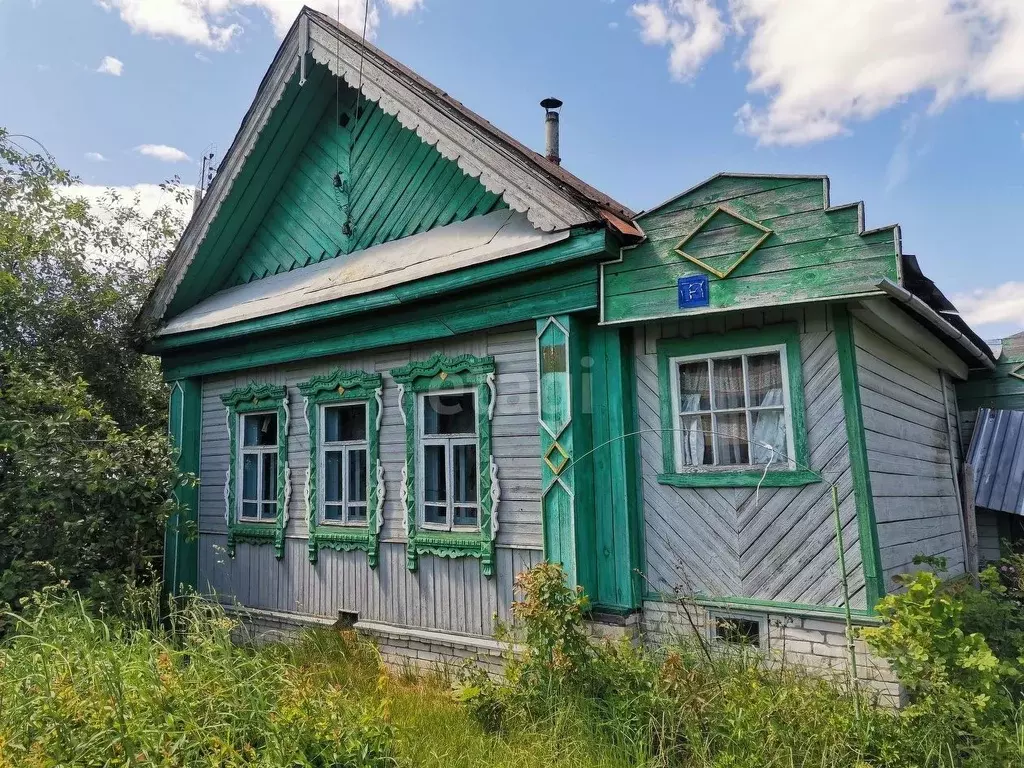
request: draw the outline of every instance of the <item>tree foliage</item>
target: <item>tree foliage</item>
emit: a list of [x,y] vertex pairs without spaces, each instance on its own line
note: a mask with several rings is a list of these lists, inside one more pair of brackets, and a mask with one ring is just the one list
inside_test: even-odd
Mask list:
[[[76,179],[47,155],[30,152],[0,128],[0,603],[17,604],[32,591],[57,580],[96,594],[138,576],[160,554],[164,519],[174,506],[170,496],[178,478],[165,428],[166,396],[157,361],[141,353],[135,318],[184,222],[172,204],[149,216],[141,213],[138,199],[126,200],[111,191],[94,207],[75,194]],[[181,189],[173,181],[167,187],[177,194]]]

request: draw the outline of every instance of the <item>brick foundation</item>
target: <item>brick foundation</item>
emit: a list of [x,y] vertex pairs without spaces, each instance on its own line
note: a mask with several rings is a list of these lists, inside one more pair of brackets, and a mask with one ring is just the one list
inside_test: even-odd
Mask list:
[[[689,639],[697,632],[714,648],[726,645],[714,636],[717,618],[753,619],[761,622],[760,647],[772,663],[798,665],[811,672],[833,679],[840,685],[848,685],[850,664],[844,617],[811,617],[742,608],[706,607],[689,603],[685,606],[669,602],[649,601],[644,603],[642,629],[645,642],[658,647]],[[880,704],[899,707],[903,700],[903,692],[895,675],[886,661],[873,656],[863,641],[857,638],[853,644],[857,667],[857,683],[860,690],[875,694]]]

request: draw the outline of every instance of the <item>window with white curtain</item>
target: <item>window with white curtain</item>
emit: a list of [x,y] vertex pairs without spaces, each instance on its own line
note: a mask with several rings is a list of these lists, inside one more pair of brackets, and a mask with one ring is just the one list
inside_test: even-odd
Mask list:
[[439,530],[478,530],[480,525],[479,474],[478,450],[479,446],[476,393],[470,390],[421,393],[417,399],[420,413],[418,443],[420,490],[420,521],[424,528]]
[[793,444],[791,410],[785,345],[780,345],[691,357],[675,357],[670,360],[672,403],[675,420],[676,472],[685,472],[704,467],[792,466],[791,448]]
[[367,525],[368,452],[367,433],[367,407],[365,401],[345,404],[321,406],[319,465],[322,491],[319,495],[320,521],[328,524]]

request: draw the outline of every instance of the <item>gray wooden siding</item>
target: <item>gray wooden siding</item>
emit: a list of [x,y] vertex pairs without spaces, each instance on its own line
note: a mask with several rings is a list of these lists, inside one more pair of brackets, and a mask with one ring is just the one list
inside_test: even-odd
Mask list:
[[[838,484],[851,603],[854,608],[865,608],[864,584],[835,340],[827,310],[823,306],[737,313],[731,316],[646,324],[637,328],[636,361],[646,546],[647,579],[654,590],[712,597],[740,597],[815,605],[838,606],[843,601],[830,488]],[[656,476],[663,469],[656,347],[657,339],[761,326],[780,322],[796,322],[800,330],[807,427],[812,468],[822,473],[828,481],[797,488],[762,488],[758,494],[755,489],[677,488],[657,483]]]
[[979,562],[982,568],[988,563],[999,560],[1001,556],[1000,545],[1000,531],[999,518],[1002,513],[982,509],[977,511],[977,519]]
[[[491,629],[491,614],[506,612],[514,573],[539,561],[543,545],[540,494],[539,431],[537,413],[535,330],[532,324],[507,327],[433,343],[376,350],[372,352],[209,377],[203,381],[203,424],[200,481],[200,583],[252,607],[334,616],[339,609],[358,611],[363,618],[413,626],[488,634]],[[438,350],[450,356],[466,353],[496,357],[496,401],[492,430],[492,446],[501,485],[498,574],[490,580],[482,578],[478,559],[450,560],[422,557],[418,574],[405,571],[400,484],[405,455],[405,429],[400,417],[397,388],[387,371],[412,360],[425,359]],[[335,369],[377,371],[384,375],[381,457],[385,470],[386,491],[381,565],[375,571],[367,567],[365,552],[342,553],[322,549],[318,565],[310,564],[306,555],[305,479],[310,456],[303,401],[296,384]],[[233,562],[223,550],[226,536],[224,488],[228,458],[226,416],[220,395],[252,381],[287,385],[289,406],[289,471],[292,485],[285,559],[276,562],[272,547],[239,544]],[[421,605],[429,594],[431,607]]]
[[272,546],[238,545],[235,559],[227,557],[225,535],[207,534],[200,537],[200,584],[224,603],[236,601],[247,607],[336,618],[339,611],[354,612],[363,620],[472,635],[489,636],[495,631],[494,618],[508,621],[515,575],[539,563],[544,558],[539,550],[498,548],[495,575],[489,579],[482,576],[478,560],[470,558],[450,559],[421,556],[417,572],[409,572],[405,563],[405,545],[396,542],[382,543],[377,569],[367,568],[365,553],[323,550],[316,565],[309,564],[304,540],[287,538],[285,558],[276,561]]
[[882,567],[887,590],[892,588],[892,575],[914,569],[912,561],[916,554],[946,556],[950,574],[964,572],[964,535],[957,481],[953,468],[959,459],[955,407],[948,381],[944,384],[941,374],[856,320],[854,329],[863,416]]

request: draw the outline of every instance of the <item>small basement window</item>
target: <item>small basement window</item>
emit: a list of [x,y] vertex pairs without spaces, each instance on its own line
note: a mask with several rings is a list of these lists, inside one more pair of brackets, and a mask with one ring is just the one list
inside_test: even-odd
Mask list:
[[741,616],[720,616],[712,615],[714,636],[715,641],[748,647],[760,648],[762,644],[762,622],[757,619]]

